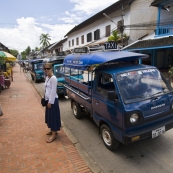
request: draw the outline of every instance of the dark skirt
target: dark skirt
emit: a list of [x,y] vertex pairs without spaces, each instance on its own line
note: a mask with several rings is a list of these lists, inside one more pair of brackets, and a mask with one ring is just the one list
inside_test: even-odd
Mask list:
[[47,125],[49,129],[50,127],[51,131],[59,131],[61,126],[60,110],[59,107],[58,98],[55,98],[55,103],[51,105],[51,108],[47,108],[47,107],[46,105],[45,116],[45,122]]

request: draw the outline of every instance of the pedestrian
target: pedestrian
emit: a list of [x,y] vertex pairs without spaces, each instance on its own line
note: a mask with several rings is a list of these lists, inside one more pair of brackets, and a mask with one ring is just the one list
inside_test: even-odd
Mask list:
[[47,143],[51,143],[52,142],[56,139],[57,131],[59,131],[61,126],[60,110],[59,109],[58,96],[56,92],[57,88],[57,80],[53,73],[52,68],[52,64],[50,63],[45,63],[44,65],[44,69],[47,76],[45,82],[45,100],[48,102],[46,107],[45,110],[45,122],[50,130],[47,134],[48,135],[52,135],[48,138]]

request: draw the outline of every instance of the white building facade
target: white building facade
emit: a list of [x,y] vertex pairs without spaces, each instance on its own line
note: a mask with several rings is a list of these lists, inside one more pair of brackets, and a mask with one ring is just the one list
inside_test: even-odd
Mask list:
[[[150,22],[156,20],[157,16],[157,8],[151,7],[149,7],[152,1],[152,0],[145,1],[141,0],[120,0],[88,19],[83,22],[77,26],[75,27],[64,36],[67,37],[67,41],[63,44],[63,50],[73,49],[77,47],[88,46],[86,45],[97,44],[101,44],[107,41],[108,36],[110,36],[113,30],[115,30],[119,27],[123,20],[124,25],[124,29],[123,34],[125,34],[130,37],[129,38],[128,42],[124,43],[122,41],[123,46],[125,46],[137,40],[141,37],[151,33],[153,33],[154,28],[153,30],[150,26],[148,28],[140,29],[138,25],[135,29],[135,26],[131,27],[131,25],[137,24],[142,26],[145,23]],[[112,19],[112,21],[103,15],[103,13],[104,13]]]

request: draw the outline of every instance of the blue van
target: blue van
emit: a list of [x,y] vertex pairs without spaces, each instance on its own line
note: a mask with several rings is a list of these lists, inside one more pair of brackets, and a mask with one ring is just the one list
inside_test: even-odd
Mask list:
[[43,63],[44,65],[43,59],[31,59],[33,60],[29,60],[29,72],[31,75],[32,81],[33,79],[36,84],[38,81],[44,81],[45,78],[44,75]]
[[63,70],[63,66],[62,66],[64,58],[65,58],[65,55],[64,54],[60,54],[62,55],[54,56],[53,57],[49,59],[49,63],[51,63],[53,68],[53,72],[57,79],[57,94],[59,95],[64,94],[64,90],[65,90],[63,85],[62,84],[63,79],[64,81],[63,74],[61,73]]
[[[93,52],[89,52],[89,48],[81,48],[81,50],[77,49],[76,53],[66,56],[63,64],[65,68],[70,68],[70,73],[74,69],[80,71],[75,76],[70,74],[65,74],[65,78],[66,84],[63,85],[66,87],[67,94],[71,100],[71,108],[75,117],[79,119],[86,113],[90,115],[98,126],[103,141],[106,147],[111,150],[117,149],[120,143],[127,144],[149,138],[154,138],[164,133],[173,127],[173,91],[169,82],[156,67],[147,65],[138,64],[140,59],[149,57],[147,55],[129,52],[111,50],[107,51],[108,50]],[[79,74],[82,72],[83,77]]]

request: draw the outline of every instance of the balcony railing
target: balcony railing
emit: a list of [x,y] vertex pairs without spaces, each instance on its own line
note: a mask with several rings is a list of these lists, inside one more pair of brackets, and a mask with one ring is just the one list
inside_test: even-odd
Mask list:
[[156,36],[162,36],[169,35],[173,34],[173,24],[169,25],[163,26],[159,26],[157,30],[156,31]]

